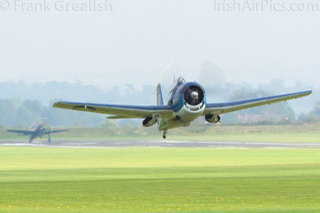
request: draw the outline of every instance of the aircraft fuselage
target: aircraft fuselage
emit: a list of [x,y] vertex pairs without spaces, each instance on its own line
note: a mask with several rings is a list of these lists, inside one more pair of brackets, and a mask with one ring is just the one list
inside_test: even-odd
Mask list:
[[189,126],[192,121],[199,117],[203,115],[206,105],[206,96],[204,88],[199,84],[195,82],[188,82],[186,83],[182,82],[178,82],[174,88],[172,89],[170,99],[169,97],[168,105],[171,106],[174,112],[172,117],[166,118],[162,118],[160,122],[159,129],[160,131],[175,128],[182,126]]
[[38,126],[33,132],[30,136],[29,141],[30,142],[32,142],[35,138],[39,137],[42,138],[44,134],[44,130],[46,130],[42,127],[44,126]]

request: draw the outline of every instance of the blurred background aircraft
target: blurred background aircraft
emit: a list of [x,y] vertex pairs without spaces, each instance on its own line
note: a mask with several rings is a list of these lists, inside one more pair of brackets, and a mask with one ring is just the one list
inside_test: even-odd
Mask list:
[[42,138],[45,135],[49,136],[48,137],[48,142],[51,142],[51,135],[57,133],[65,132],[69,130],[65,129],[57,130],[51,130],[51,128],[45,123],[41,123],[37,124],[33,124],[30,129],[31,130],[19,130],[11,129],[7,130],[8,132],[17,133],[20,135],[24,136],[25,135],[29,136],[29,143],[31,143],[34,139],[38,137]]

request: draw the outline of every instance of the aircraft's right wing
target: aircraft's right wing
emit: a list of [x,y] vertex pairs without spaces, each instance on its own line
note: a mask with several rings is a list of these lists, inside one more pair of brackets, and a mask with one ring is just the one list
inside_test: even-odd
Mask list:
[[300,92],[281,95],[265,97],[261,98],[239,101],[224,103],[208,103],[205,112],[205,114],[209,113],[216,114],[222,114],[240,110],[246,109],[263,105],[273,104],[274,103],[286,101],[291,99],[295,99],[310,95],[313,91],[303,91],[305,92]]
[[18,130],[9,130],[11,129],[7,130],[7,132],[17,133],[25,135],[29,135],[33,133],[33,131]]
[[60,130],[48,130],[44,131],[44,134],[51,134],[65,132],[70,130],[67,129],[64,129]]
[[115,119],[122,118],[144,118],[152,116],[168,117],[172,115],[173,111],[170,106],[165,105],[149,106],[144,106],[122,105],[100,104],[89,103],[69,102],[57,102],[53,104],[53,107],[67,109],[72,110],[92,112],[113,115],[109,118]]

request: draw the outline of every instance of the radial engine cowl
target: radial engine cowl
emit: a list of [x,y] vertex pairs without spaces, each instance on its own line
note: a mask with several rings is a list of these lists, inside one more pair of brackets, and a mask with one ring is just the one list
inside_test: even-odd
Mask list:
[[184,94],[184,98],[186,102],[190,105],[194,106],[198,105],[203,102],[204,96],[204,92],[199,86],[193,85],[185,89]]
[[219,123],[221,119],[222,118],[218,115],[209,114],[205,115],[205,120],[210,123]]
[[154,125],[157,121],[157,118],[152,117],[148,117],[144,119],[143,122],[143,126],[146,127],[150,127]]

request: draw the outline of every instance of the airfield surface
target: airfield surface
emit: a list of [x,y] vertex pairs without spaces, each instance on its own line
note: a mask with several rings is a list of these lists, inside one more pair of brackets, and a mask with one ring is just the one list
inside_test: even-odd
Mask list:
[[267,148],[274,149],[278,148],[287,149],[320,149],[320,143],[294,143],[272,142],[231,142],[203,141],[164,141],[160,140],[156,141],[142,140],[109,140],[111,141],[101,140],[56,140],[50,143],[43,141],[35,141],[31,144],[23,140],[0,140],[0,146],[27,147],[50,147],[57,148],[61,147],[72,148],[106,148],[147,147],[189,148],[248,148],[263,149]]
[[225,149],[203,148],[82,148],[14,147],[0,146],[0,213],[103,213],[107,212],[116,213],[130,213],[145,212],[170,213],[174,212],[183,213],[199,212],[216,213],[309,213],[320,212],[320,158],[319,149]]

